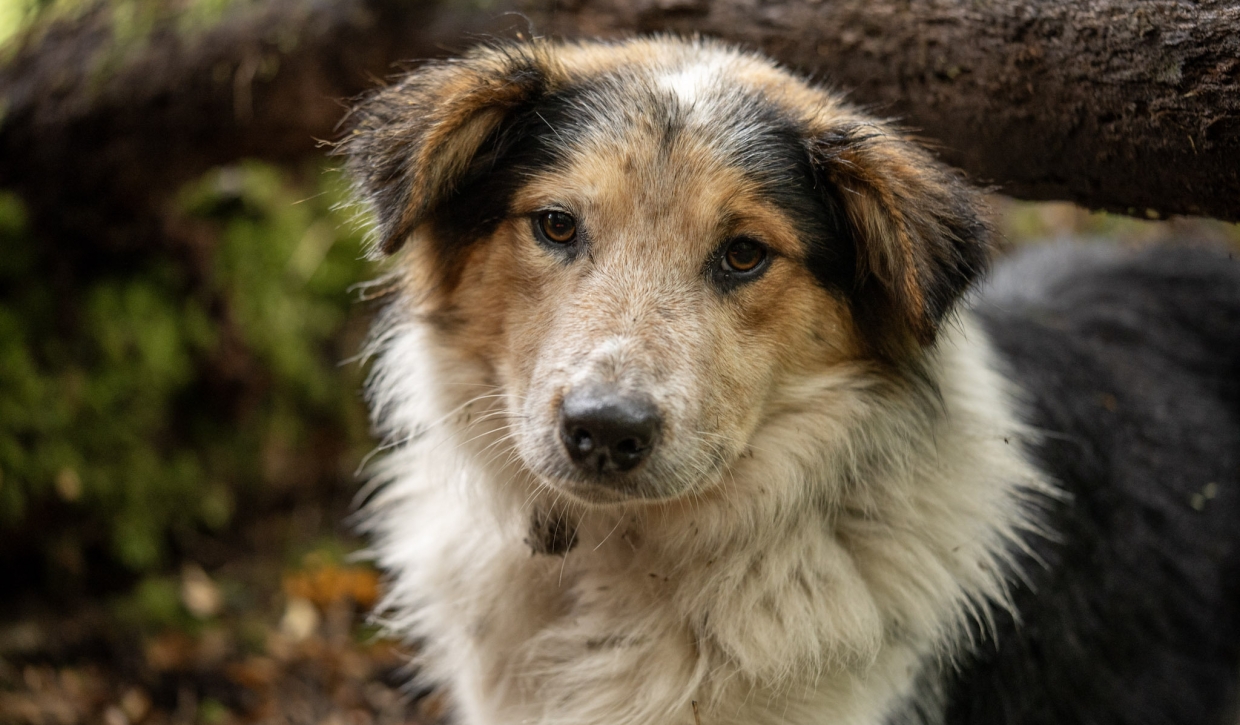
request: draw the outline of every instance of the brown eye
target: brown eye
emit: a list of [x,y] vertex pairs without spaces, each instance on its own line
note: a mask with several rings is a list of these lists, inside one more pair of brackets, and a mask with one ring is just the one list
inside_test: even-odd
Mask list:
[[572,215],[559,211],[548,211],[540,214],[536,221],[538,229],[546,240],[555,244],[566,245],[574,241],[577,236],[576,220]]
[[725,250],[722,260],[722,265],[726,271],[734,273],[745,273],[755,271],[763,262],[767,256],[766,248],[761,244],[743,236],[732,241]]

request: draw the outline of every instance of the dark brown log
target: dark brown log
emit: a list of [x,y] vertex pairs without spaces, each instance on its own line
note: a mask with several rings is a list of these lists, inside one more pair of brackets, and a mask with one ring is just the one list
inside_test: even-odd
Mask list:
[[1006,0],[560,0],[494,0],[483,9],[460,0],[409,2],[398,0],[276,0],[261,4],[237,4],[231,16],[205,30],[186,29],[174,16],[156,18],[151,32],[129,45],[116,43],[106,7],[41,31],[0,66],[0,183],[22,189],[41,217],[76,233],[99,233],[105,216],[127,208],[138,222],[165,193],[213,165],[246,156],[282,160],[313,153],[316,139],[331,137],[347,98],[395,72],[395,62],[457,52],[488,31],[512,36],[514,26],[562,36],[609,36],[666,30],[718,36],[754,47],[837,86],[879,115],[894,116],[938,145],[944,158],[1012,196],[1070,201],[1140,215],[1199,214],[1240,221],[1240,6],[1216,1],[1128,0],[1029,2]]
[[266,0],[261,3],[235,3],[233,13],[197,28],[169,10],[150,18],[150,27],[131,39],[118,32],[110,2],[99,2],[87,13],[36,29],[0,68],[0,186],[16,187],[29,203],[36,225],[53,238],[138,248],[154,239],[168,237],[162,209],[179,186],[214,166],[249,157],[284,163],[314,154],[323,139],[331,139],[351,97],[394,74],[397,61],[444,55],[468,47],[477,35],[515,22],[462,4],[392,0]]

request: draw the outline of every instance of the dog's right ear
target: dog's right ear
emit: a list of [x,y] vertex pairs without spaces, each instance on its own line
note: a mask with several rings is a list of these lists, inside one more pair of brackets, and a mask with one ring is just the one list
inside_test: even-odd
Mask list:
[[350,113],[348,131],[335,153],[347,156],[347,166],[359,195],[369,204],[376,220],[375,252],[388,255],[401,247],[407,237],[451,194],[483,144],[511,114],[543,97],[555,83],[553,56],[548,45],[534,40],[528,43],[477,48],[462,59],[427,63],[395,84],[366,96]]

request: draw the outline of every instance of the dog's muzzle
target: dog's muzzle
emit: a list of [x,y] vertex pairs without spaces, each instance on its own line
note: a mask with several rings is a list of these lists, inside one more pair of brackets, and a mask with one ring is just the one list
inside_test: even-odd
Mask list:
[[662,424],[660,412],[652,400],[644,394],[621,390],[613,385],[586,385],[573,388],[563,398],[559,413],[560,436],[570,458],[579,469],[594,477],[631,471],[649,457],[657,443]]

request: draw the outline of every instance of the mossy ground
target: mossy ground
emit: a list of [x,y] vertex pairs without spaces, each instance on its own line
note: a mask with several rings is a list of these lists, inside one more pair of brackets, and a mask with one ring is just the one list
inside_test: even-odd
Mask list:
[[180,191],[168,218],[169,244],[157,249],[104,248],[59,250],[28,228],[20,199],[0,194],[0,564],[12,576],[0,606],[0,721],[37,723],[418,722],[403,690],[406,658],[365,623],[364,612],[378,596],[378,574],[348,557],[359,546],[343,524],[356,486],[355,471],[370,445],[360,394],[362,367],[354,361],[372,313],[352,288],[374,270],[362,261],[362,243],[339,175],[323,165],[291,170],[248,162],[214,170]]

